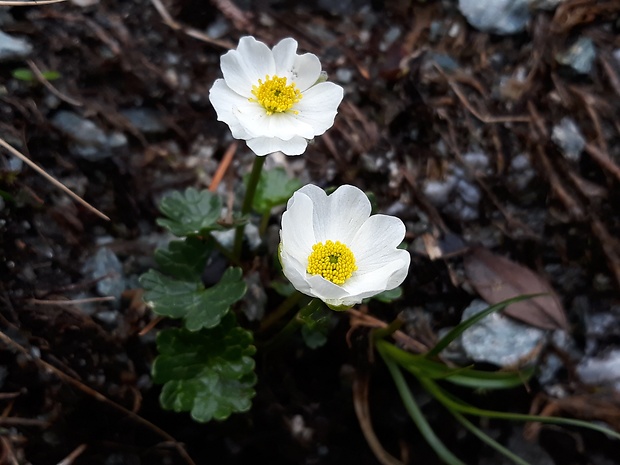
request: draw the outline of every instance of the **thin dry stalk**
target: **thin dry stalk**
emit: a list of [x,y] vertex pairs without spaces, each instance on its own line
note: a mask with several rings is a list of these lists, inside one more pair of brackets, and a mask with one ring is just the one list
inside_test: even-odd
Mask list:
[[32,60],[27,60],[27,63],[37,80],[37,81],[43,85],[51,92],[60,99],[72,105],[77,106],[82,106],[83,103],[66,95],[62,93],[58,90],[48,81],[43,74]]
[[137,335],[141,337],[145,335],[153,329],[158,323],[164,319],[163,317],[159,316],[150,321]]
[[239,142],[235,141],[230,144],[223,157],[214,175],[211,183],[209,187],[209,191],[214,192],[216,191],[219,185],[232,161],[236,152]]
[[16,457],[10,442],[6,437],[2,436],[0,439],[0,444],[2,445],[1,449],[2,451],[0,455],[0,463],[4,464],[9,463],[12,465],[19,465],[19,462]]
[[[363,326],[371,328],[387,328],[388,324],[387,323],[361,311],[352,308],[345,311],[351,316],[351,323],[350,321],[351,330],[359,326]],[[415,353],[425,353],[430,349],[425,344],[412,338],[400,330],[396,330],[392,335],[393,338],[409,350]]]
[[28,300],[28,303],[36,305],[77,305],[89,303],[99,302],[114,301],[116,297],[112,296],[106,296],[104,297],[100,297],[88,298],[72,300],[48,300],[32,299]]
[[0,146],[4,147],[5,149],[28,165],[53,184],[93,213],[105,220],[110,222],[110,218],[98,210],[69,189],[65,185],[58,181],[20,152],[5,141],[4,139],[0,138]]
[[403,465],[403,463],[394,457],[385,450],[381,444],[374,431],[371,421],[368,400],[368,394],[369,378],[356,373],[353,383],[353,397],[355,412],[363,434],[368,444],[378,461],[383,465]]
[[36,6],[52,4],[61,3],[68,0],[32,0],[30,1],[0,1],[0,6]]
[[79,446],[70,453],[66,458],[59,462],[58,463],[57,465],[72,465],[75,460],[80,455],[85,451],[88,446],[86,444],[82,444]]
[[160,0],[151,0],[151,2],[157,10],[166,25],[175,30],[179,30],[192,37],[210,44],[226,49],[231,49],[235,47],[232,44],[227,41],[222,41],[212,38],[196,29],[183,25],[172,18],[167,10]]

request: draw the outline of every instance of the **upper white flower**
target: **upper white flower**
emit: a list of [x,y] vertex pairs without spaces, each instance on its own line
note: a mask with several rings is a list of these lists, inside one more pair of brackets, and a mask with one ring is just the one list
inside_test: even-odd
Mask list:
[[371,216],[371,204],[364,192],[352,185],[343,185],[329,196],[320,188],[314,185],[306,185],[294,193],[287,205],[287,210],[283,213],[280,235],[280,258],[285,275],[297,290],[310,296],[319,298],[331,307],[349,307],[359,303],[364,299],[399,286],[407,275],[410,262],[410,253],[397,247],[405,237],[405,226],[399,218],[379,214]]
[[296,55],[297,43],[293,38],[282,39],[271,51],[265,44],[250,37],[242,37],[236,50],[231,50],[221,57],[221,67],[224,78],[216,80],[210,91],[209,98],[216,111],[218,120],[228,124],[234,138],[246,140],[247,145],[258,155],[265,155],[279,150],[288,155],[299,155],[305,151],[309,139],[322,134],[333,125],[338,106],[343,98],[343,88],[331,82],[319,82],[321,75],[321,65],[316,55],[308,53],[301,55]]

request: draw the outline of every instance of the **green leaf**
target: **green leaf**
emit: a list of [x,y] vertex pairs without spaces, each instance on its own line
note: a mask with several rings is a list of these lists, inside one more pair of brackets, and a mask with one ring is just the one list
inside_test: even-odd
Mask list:
[[229,267],[218,284],[206,289],[199,280],[191,281],[178,280],[164,275],[154,270],[150,270],[140,277],[140,281],[145,289],[144,299],[151,307],[156,314],[176,318],[183,318],[185,327],[191,331],[197,331],[203,328],[211,328],[217,326],[221,320],[228,312],[231,305],[243,297],[246,291],[246,285],[242,277],[242,269]]
[[468,404],[454,397],[439,387],[435,382],[430,379],[418,376],[418,380],[426,390],[449,410],[476,416],[517,421],[538,422],[551,424],[577,426],[604,433],[616,439],[620,439],[620,433],[612,430],[604,426],[591,422],[569,418],[523,414],[482,409],[477,408]]
[[[34,73],[30,69],[24,68],[17,68],[12,71],[12,76],[17,79],[28,82],[32,82],[36,80]],[[48,81],[58,80],[62,75],[56,71],[44,71],[40,74]]]
[[[400,369],[394,360],[383,349],[384,345],[388,344],[383,341],[377,341],[377,348],[379,353],[383,359],[394,381],[405,408],[416,425],[423,437],[435,452],[446,464],[453,465],[466,465],[462,461],[455,456],[443,443],[436,435],[417,404],[408,386]],[[385,343],[380,345],[379,342]]]
[[462,415],[455,411],[449,411],[462,425],[476,436],[482,441],[513,462],[518,465],[530,465],[530,464],[496,441],[468,420]]
[[23,81],[29,82],[33,82],[35,79],[35,77],[31,70],[24,68],[17,68],[12,71],[12,76],[17,79]]
[[45,79],[49,81],[51,81],[59,79],[61,76],[61,74],[59,72],[55,71],[43,71],[42,74]]
[[396,287],[395,289],[389,290],[384,291],[370,298],[370,299],[374,299],[384,303],[390,303],[397,299],[401,298],[403,293],[402,288]]
[[290,179],[283,168],[278,167],[269,171],[263,171],[259,180],[253,202],[253,207],[255,211],[261,214],[268,214],[273,207],[285,204],[295,191],[301,187],[301,182],[297,179]]
[[235,412],[244,412],[250,409],[256,381],[253,356],[255,351],[252,334],[238,326],[234,314],[227,314],[218,327],[194,332],[181,328],[166,329],[159,332],[157,339],[157,347],[160,354],[153,363],[152,374],[154,382],[164,384],[160,397],[160,402],[163,408],[177,412],[188,411],[194,419],[200,422],[225,419]]
[[293,285],[289,281],[283,282],[285,281],[272,281],[269,286],[276,291],[280,296],[287,297],[291,295],[296,291]]
[[305,343],[310,349],[315,349],[324,345],[327,341],[327,335],[331,327],[333,313],[326,307],[325,307],[320,299],[313,299],[304,307],[298,313],[297,318],[303,325],[301,329],[301,333]]
[[155,253],[155,259],[162,272],[181,280],[192,281],[199,281],[203,272],[207,260],[213,249],[213,241],[206,242],[194,237],[189,237],[184,240],[178,241],[171,241],[166,248],[158,249]]
[[314,299],[298,312],[297,318],[304,323],[304,325],[312,330],[317,329],[328,328],[332,314],[322,303],[320,299]]
[[216,223],[220,216],[222,205],[220,198],[215,194],[208,191],[199,191],[190,187],[182,194],[179,192],[175,192],[163,199],[160,205],[160,212],[169,218],[158,218],[157,223],[179,237],[193,235],[204,234],[211,230],[220,229],[222,227]]
[[531,377],[534,372],[534,367],[528,367],[519,372],[499,371],[492,372],[476,370],[469,367],[451,368],[442,363],[429,360],[423,355],[412,354],[384,341],[377,341],[384,351],[406,370],[417,376],[422,376],[431,379],[444,379],[454,384],[460,385],[477,389],[507,389],[523,385],[525,381]]
[[316,349],[320,347],[324,346],[328,339],[327,336],[327,329],[322,328],[318,329],[311,329],[307,326],[302,326],[301,332],[304,342],[308,348],[312,349]]

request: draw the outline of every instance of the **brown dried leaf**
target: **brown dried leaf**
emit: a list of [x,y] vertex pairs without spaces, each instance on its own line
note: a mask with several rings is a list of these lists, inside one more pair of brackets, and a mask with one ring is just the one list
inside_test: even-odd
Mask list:
[[486,249],[480,247],[473,249],[464,261],[465,273],[470,283],[483,298],[491,305],[522,295],[544,293],[549,294],[521,301],[510,305],[504,310],[505,314],[532,326],[544,329],[561,329],[568,330],[568,322],[560,300],[551,287],[544,279],[529,269],[506,258],[492,253]]

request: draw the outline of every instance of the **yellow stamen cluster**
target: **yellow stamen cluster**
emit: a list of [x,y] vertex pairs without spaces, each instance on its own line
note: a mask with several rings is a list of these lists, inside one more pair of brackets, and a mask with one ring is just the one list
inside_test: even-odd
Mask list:
[[[252,86],[252,93],[257,99],[250,98],[249,100],[253,102],[257,102],[265,108],[268,115],[285,112],[291,109],[295,103],[299,102],[303,95],[296,87],[295,82],[287,86],[287,77],[282,77],[274,76],[270,78],[267,74],[265,80],[259,79],[259,85]],[[295,115],[299,112],[294,111]]]
[[347,246],[338,241],[334,242],[328,240],[324,243],[313,244],[313,252],[309,255],[308,260],[307,273],[315,275],[320,275],[326,279],[336,284],[340,285],[345,283],[357,269],[354,255]]

